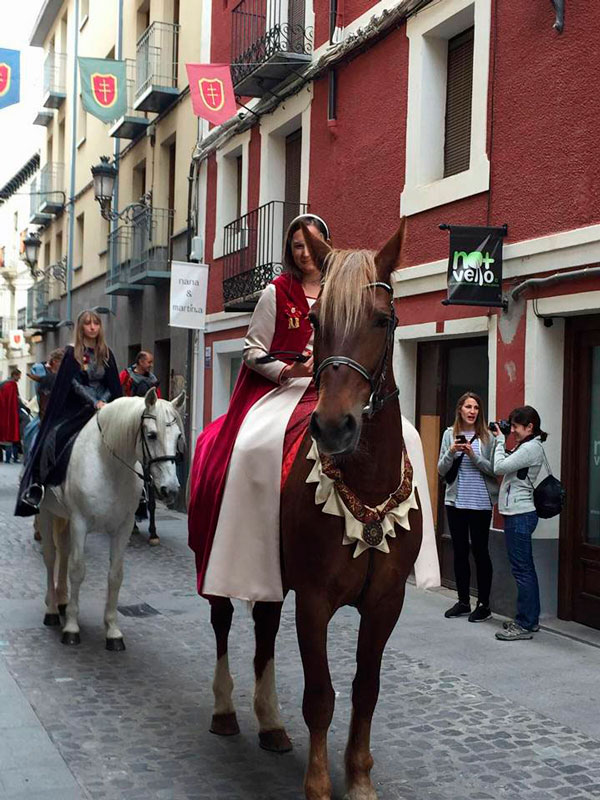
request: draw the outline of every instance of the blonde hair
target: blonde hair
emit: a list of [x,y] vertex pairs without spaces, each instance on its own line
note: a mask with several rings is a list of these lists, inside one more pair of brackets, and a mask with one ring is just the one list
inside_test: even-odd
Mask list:
[[356,329],[368,303],[374,303],[374,289],[366,287],[377,280],[377,271],[375,263],[375,252],[368,250],[335,250],[327,258],[326,277],[323,287],[320,302],[320,312],[323,321],[323,325],[342,332],[345,338]]
[[109,349],[105,340],[102,321],[99,315],[95,312],[91,310],[84,310],[78,315],[75,332],[74,357],[83,369],[84,365],[84,354],[85,348],[83,326],[91,321],[95,321],[99,326],[99,330],[94,347],[94,351],[96,363],[107,365],[109,361]]

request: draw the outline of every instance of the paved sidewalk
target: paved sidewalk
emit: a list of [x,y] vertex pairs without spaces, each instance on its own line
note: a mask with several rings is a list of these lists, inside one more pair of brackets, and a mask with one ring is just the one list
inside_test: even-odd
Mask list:
[[[1,800],[193,800],[300,800],[308,737],[301,715],[302,675],[294,627],[293,597],[286,603],[278,645],[278,681],[282,711],[295,745],[294,753],[281,757],[258,750],[252,712],[252,628],[246,605],[238,604],[231,640],[231,659],[242,736],[224,739],[209,735],[214,644],[206,604],[195,595],[193,560],[187,548],[184,516],[164,510],[159,515],[160,548],[149,548],[145,536],[136,536],[126,555],[121,622],[127,645],[126,653],[106,652],[102,624],[108,551],[103,536],[88,539],[88,571],[82,590],[82,645],[76,649],[61,646],[59,632],[42,626],[44,570],[38,546],[33,542],[30,521],[12,518],[16,471],[12,464],[0,467],[0,796]],[[381,693],[373,730],[374,776],[380,800],[587,800],[600,797],[600,648],[542,630],[533,641],[505,643],[493,639],[500,620],[475,625],[442,617],[451,600],[445,592],[424,592],[409,586],[405,609],[386,651]],[[333,621],[330,637],[331,667],[338,702],[329,741],[336,800],[343,798],[342,760],[350,713],[349,699],[355,659],[357,614],[346,608]],[[567,635],[578,633],[567,625]]]

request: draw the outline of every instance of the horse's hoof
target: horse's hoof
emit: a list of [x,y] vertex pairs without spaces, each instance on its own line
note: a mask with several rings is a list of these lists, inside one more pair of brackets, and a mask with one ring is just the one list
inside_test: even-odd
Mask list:
[[67,645],[79,645],[81,642],[80,634],[77,632],[63,632],[61,640],[62,644]]
[[66,615],[67,604],[63,604],[59,604],[58,607],[58,612],[61,617],[65,617]]
[[126,650],[124,640],[121,636],[120,638],[106,638],[106,650],[113,652],[121,652]]
[[209,729],[211,733],[222,736],[232,736],[240,733],[240,729],[237,721],[236,712],[221,714],[214,714],[212,718],[210,729]]
[[44,615],[43,625],[53,627],[60,626],[61,623],[59,614],[47,613]]
[[154,535],[156,536],[150,536],[148,542],[150,546],[156,546],[160,545],[160,539],[158,535]]
[[293,748],[292,742],[284,729],[275,729],[268,731],[263,731],[259,732],[259,744],[261,748],[271,752],[282,753],[290,752]]

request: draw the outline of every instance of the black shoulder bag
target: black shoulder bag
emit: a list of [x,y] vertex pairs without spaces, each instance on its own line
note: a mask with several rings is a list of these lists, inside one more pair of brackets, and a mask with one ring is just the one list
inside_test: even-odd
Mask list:
[[[458,458],[454,460],[452,466],[448,471],[442,478],[443,482],[447,485],[451,485],[456,480],[460,466],[465,455],[463,452]],[[476,437],[475,433],[472,438],[468,441],[470,445]]]
[[[543,455],[546,468],[549,474],[534,488],[533,495],[533,500],[538,516],[543,519],[549,519],[561,513],[566,500],[566,491],[559,480],[553,476],[544,450]],[[533,485],[531,479],[529,479],[531,484]]]

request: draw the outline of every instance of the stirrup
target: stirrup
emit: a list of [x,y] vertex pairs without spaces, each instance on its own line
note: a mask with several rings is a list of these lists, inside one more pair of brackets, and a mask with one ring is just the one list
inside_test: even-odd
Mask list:
[[22,497],[22,502],[36,509],[37,510],[43,501],[45,493],[45,489],[43,485],[35,483],[27,488]]

